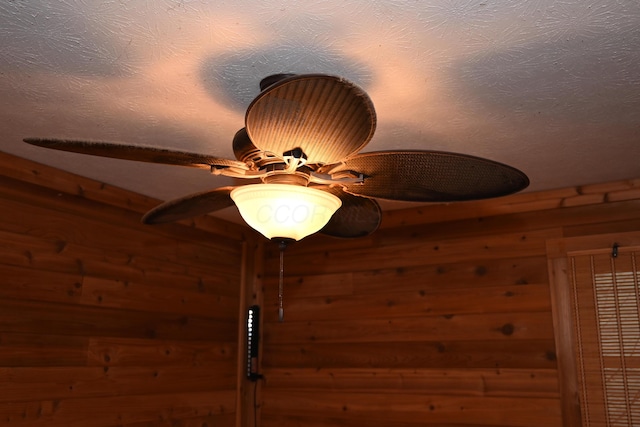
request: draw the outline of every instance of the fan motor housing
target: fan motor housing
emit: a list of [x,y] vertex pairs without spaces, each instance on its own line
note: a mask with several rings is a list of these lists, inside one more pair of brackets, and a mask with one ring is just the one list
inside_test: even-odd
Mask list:
[[243,128],[234,135],[232,147],[234,154],[237,160],[245,163],[254,169],[258,169],[266,165],[277,163],[282,163],[282,159],[259,150],[252,142],[247,133],[245,128]]

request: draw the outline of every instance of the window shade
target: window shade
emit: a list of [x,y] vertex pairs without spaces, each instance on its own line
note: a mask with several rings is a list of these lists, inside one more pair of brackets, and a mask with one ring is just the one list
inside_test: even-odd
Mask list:
[[576,356],[583,426],[630,426],[640,426],[640,305],[638,251],[620,248],[617,257],[612,256],[611,252],[573,255],[569,256],[576,344]]

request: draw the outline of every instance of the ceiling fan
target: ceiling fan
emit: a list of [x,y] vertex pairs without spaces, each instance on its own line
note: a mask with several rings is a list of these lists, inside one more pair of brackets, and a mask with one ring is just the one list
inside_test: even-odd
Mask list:
[[[27,143],[46,148],[112,158],[201,168],[209,170],[213,175],[261,181],[257,184],[222,187],[190,195],[163,203],[145,214],[142,220],[146,225],[176,221],[216,211],[236,204],[247,223],[268,237],[280,240],[297,240],[315,232],[336,237],[352,238],[366,236],[377,229],[381,220],[381,210],[376,199],[421,202],[447,202],[473,200],[503,196],[522,190],[530,184],[527,176],[515,168],[490,160],[462,154],[436,151],[385,151],[358,153],[372,138],[376,125],[376,115],[372,101],[361,88],[339,77],[321,74],[278,74],[267,77],[260,82],[261,93],[252,101],[246,112],[245,127],[239,130],[233,139],[233,149],[236,160],[218,158],[207,154],[186,152],[154,147],[89,141],[42,138],[24,138]],[[315,198],[303,208],[269,204],[285,191],[289,193],[289,202],[302,202],[307,196]],[[291,230],[308,219],[315,223],[310,229],[299,234]],[[261,229],[268,221],[281,226],[272,231]]]

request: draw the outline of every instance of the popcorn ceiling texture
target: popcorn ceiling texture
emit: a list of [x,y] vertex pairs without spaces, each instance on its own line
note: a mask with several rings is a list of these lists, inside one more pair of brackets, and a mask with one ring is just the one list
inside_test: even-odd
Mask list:
[[503,162],[523,170],[531,179],[531,191],[640,177],[640,2],[635,0],[583,1],[434,0],[224,1],[200,0],[165,1],[12,0],[0,2],[0,122],[2,126],[1,150],[52,165],[164,200],[227,184],[224,179],[196,170],[44,151],[20,142],[26,136],[78,138],[155,145],[233,158],[230,143],[235,132],[244,125],[244,110],[257,94],[259,79],[278,72],[325,73],[343,76],[367,90],[379,115],[377,133],[364,151],[391,149],[432,149],[476,155]]

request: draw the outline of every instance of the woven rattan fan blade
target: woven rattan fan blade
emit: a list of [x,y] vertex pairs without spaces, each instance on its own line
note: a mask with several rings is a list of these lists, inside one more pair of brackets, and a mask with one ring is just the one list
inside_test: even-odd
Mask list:
[[326,166],[320,171],[332,174],[349,171],[364,175],[364,183],[346,184],[346,191],[357,195],[392,200],[420,202],[443,202],[473,200],[503,196],[522,190],[528,186],[529,181],[525,174],[514,168],[494,161],[472,156],[454,153],[431,151],[388,151],[359,154],[339,164]]
[[379,227],[382,216],[380,207],[376,201],[369,198],[352,195],[343,191],[342,187],[325,187],[320,189],[331,193],[339,197],[342,202],[342,206],[336,211],[327,224],[320,232],[320,233],[334,237],[349,238],[363,237],[372,233]]
[[193,194],[180,198],[168,201],[156,207],[144,215],[142,222],[146,224],[157,224],[177,221],[205,214],[229,207],[234,205],[229,193],[236,187],[228,186]]
[[299,147],[305,153],[310,163],[318,164],[335,163],[357,152],[367,144],[373,135],[376,124],[376,117],[373,105],[367,94],[357,86],[343,79],[335,76],[310,74],[286,77],[270,85],[252,102],[247,111],[245,120],[247,133],[257,148],[281,157],[286,152]]
[[245,163],[233,160],[219,158],[203,154],[180,151],[148,146],[142,146],[108,142],[44,138],[25,138],[24,141],[32,145],[57,150],[103,157],[144,162],[194,167],[209,169],[213,166],[242,168],[247,169]]

